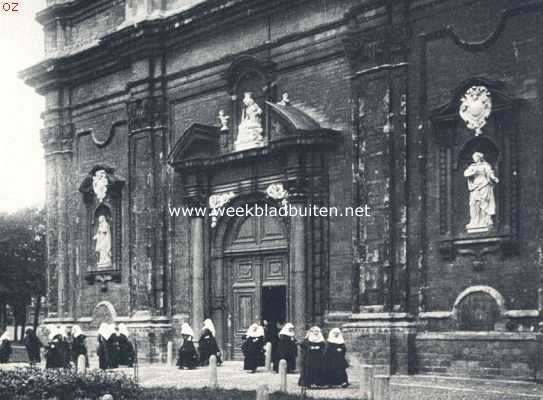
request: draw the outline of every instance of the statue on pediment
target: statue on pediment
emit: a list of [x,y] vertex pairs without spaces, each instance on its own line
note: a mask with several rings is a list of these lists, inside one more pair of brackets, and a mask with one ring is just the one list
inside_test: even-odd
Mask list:
[[106,196],[107,192],[108,181],[107,174],[105,170],[98,170],[93,177],[93,190],[99,203],[103,201]]
[[263,131],[262,124],[262,110],[252,97],[252,93],[246,91],[243,101],[244,107],[242,112],[241,121],[238,130],[238,134],[235,146],[236,151],[244,150],[256,147],[260,147],[264,145],[264,139],[262,135]]

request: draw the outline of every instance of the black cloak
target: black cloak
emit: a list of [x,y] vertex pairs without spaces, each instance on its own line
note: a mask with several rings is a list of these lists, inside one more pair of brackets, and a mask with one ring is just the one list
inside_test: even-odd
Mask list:
[[274,353],[274,359],[273,368],[276,373],[279,369],[279,363],[281,359],[285,359],[287,362],[287,372],[290,373],[294,372],[296,369],[296,362],[298,351],[296,341],[293,337],[286,335],[279,335],[279,339],[277,343],[277,347]]
[[108,345],[106,340],[100,335],[98,337],[98,344],[97,353],[99,360],[99,368],[103,370],[109,369],[110,365],[110,361]]
[[181,346],[178,351],[177,366],[181,369],[185,368],[192,369],[196,368],[198,366],[199,358],[193,342],[192,337],[186,336],[183,335],[183,342]]
[[72,343],[72,347],[71,351],[72,355],[72,360],[77,367],[77,365],[79,356],[82,355],[85,357],[85,363],[87,368],[89,366],[88,353],[87,348],[85,343],[86,335],[81,334],[74,338]]
[[28,329],[26,332],[26,335],[23,341],[27,351],[30,362],[32,364],[41,362],[41,353],[40,351],[43,346],[40,340],[32,329]]
[[50,342],[48,346],[45,354],[46,360],[46,368],[65,368],[66,364],[65,344],[64,344],[62,339],[58,336]]
[[348,377],[346,371],[348,364],[346,360],[346,348],[345,344],[327,343],[325,355],[325,359],[327,384],[331,386],[348,385]]
[[199,340],[199,346],[198,350],[200,355],[200,365],[204,366],[209,364],[209,360],[210,356],[215,355],[217,358],[217,365],[220,365],[222,362],[220,356],[220,352],[215,338],[209,329],[204,329],[201,336]]
[[108,368],[118,368],[120,363],[120,348],[119,335],[113,333],[106,342],[106,346],[108,351],[109,360],[108,358],[109,363]]
[[264,366],[264,337],[254,337],[248,336],[244,342],[242,346],[242,351],[244,355],[244,370],[255,371],[260,366]]
[[306,339],[301,345],[302,353],[302,361],[299,382],[299,386],[306,387],[310,387],[311,385],[322,386],[327,386],[325,362],[325,342],[311,342]]
[[133,366],[135,358],[135,351],[133,346],[129,339],[123,334],[119,334],[118,338],[119,350],[119,365],[124,365],[129,367]]

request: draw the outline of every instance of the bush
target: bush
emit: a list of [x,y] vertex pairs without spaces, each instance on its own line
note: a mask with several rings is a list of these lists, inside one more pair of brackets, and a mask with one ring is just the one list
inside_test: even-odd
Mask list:
[[35,368],[20,368],[12,370],[0,370],[0,400],[28,400],[51,399],[65,400],[86,399],[96,400],[105,394],[109,393],[117,400],[132,400],[137,398],[142,391],[133,379],[123,374],[99,371],[91,371],[81,375],[74,370],[54,369],[43,370]]

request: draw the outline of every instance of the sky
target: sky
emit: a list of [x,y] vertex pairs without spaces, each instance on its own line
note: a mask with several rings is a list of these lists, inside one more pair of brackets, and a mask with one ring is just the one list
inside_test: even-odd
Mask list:
[[11,212],[23,207],[38,205],[43,205],[45,189],[45,168],[39,135],[42,124],[40,115],[44,108],[44,100],[16,76],[19,71],[32,65],[43,59],[43,37],[41,26],[33,19],[36,12],[44,8],[46,0],[19,0],[18,12],[7,12],[0,9],[0,119],[1,123],[0,136],[0,181],[2,185],[0,192],[0,212]]

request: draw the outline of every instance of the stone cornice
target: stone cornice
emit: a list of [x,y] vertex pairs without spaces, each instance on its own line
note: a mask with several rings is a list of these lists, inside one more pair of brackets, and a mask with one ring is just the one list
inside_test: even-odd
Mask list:
[[[107,33],[89,46],[78,49],[72,53],[68,52],[45,60],[20,72],[19,77],[42,94],[50,90],[89,79],[126,68],[135,60],[165,54],[166,50],[198,40],[207,35],[213,35],[221,26],[237,24],[243,19],[247,19],[247,9],[250,8],[250,18],[253,19],[269,13],[281,6],[290,7],[308,0],[279,0],[272,2],[265,0],[217,0],[202,3],[176,14],[150,18],[134,23],[121,24],[117,29]],[[54,7],[73,7],[73,4],[79,4],[79,0],[74,0],[74,3]],[[277,43],[283,42],[283,38],[278,38]],[[271,45],[266,43],[263,48]],[[337,23],[344,23],[340,19]]]

